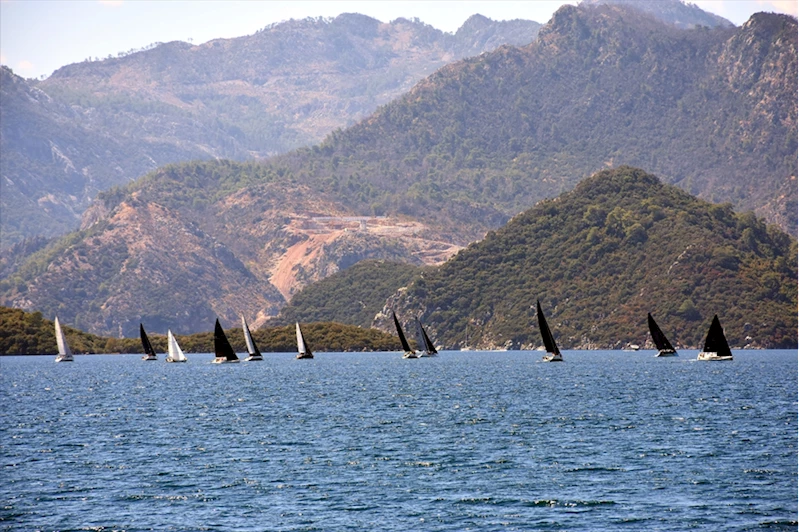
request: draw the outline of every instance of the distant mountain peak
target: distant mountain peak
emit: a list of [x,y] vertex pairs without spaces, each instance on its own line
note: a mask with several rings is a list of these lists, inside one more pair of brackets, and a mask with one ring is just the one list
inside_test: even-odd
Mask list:
[[678,0],[581,0],[580,6],[615,5],[624,6],[648,13],[663,21],[684,29],[689,29],[701,26],[710,27],[735,27],[732,22],[717,15],[704,11],[696,5]]

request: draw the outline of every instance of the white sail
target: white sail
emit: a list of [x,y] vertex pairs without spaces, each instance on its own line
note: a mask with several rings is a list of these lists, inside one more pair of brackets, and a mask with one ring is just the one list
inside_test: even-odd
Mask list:
[[256,352],[250,332],[245,319],[243,315],[241,317],[242,325],[242,329],[244,333],[247,349],[248,353],[252,356]]
[[171,330],[168,330],[168,356],[167,361],[172,362],[185,362],[187,359],[182,350],[178,344]]
[[306,352],[306,348],[303,336],[298,322],[296,322],[296,334],[298,350],[298,354],[304,355]]
[[56,362],[67,361],[73,361],[73,356],[60,325],[58,318],[55,316],[55,332],[59,356],[56,357]]

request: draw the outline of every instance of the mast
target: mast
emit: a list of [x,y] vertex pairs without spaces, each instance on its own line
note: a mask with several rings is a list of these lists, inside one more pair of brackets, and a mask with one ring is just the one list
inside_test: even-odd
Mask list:
[[149,356],[157,356],[148,337],[143,327],[143,324],[140,323],[140,336],[143,348],[145,354]]
[[651,315],[651,313],[648,313],[648,324],[651,336],[658,350],[663,351],[669,351],[676,352],[676,351],[659,327]]
[[398,335],[402,347],[405,352],[412,352],[412,351],[407,341],[397,318],[395,313],[392,310],[393,319]]
[[250,356],[262,356],[259,350],[255,344],[252,338],[251,333],[248,326],[246,321],[243,315],[241,316],[242,326],[244,334],[248,352]]
[[215,356],[218,358],[224,358],[230,361],[235,360],[239,360],[228,340],[217,318],[215,325],[214,338]]
[[720,357],[732,357],[731,351],[725,336],[724,332],[717,315],[714,315],[714,317],[708,332],[702,352],[715,353]]
[[556,355],[560,355],[560,352],[555,342],[540,305],[540,303],[537,299],[537,316],[540,330],[547,353],[552,353]]

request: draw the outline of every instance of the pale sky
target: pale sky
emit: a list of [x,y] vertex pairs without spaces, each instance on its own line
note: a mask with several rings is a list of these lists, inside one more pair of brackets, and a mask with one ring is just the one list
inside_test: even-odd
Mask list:
[[[228,38],[248,35],[272,23],[309,17],[334,17],[342,13],[363,13],[386,23],[400,17],[418,19],[445,32],[455,32],[469,16],[478,13],[495,20],[526,19],[545,24],[557,8],[564,4],[578,4],[578,0],[489,0],[455,1],[425,0],[421,1],[397,0],[376,1],[252,0],[0,0],[0,63],[11,67],[16,74],[28,78],[48,76],[59,67],[89,58],[102,58],[146,46],[152,43],[178,40],[198,44],[217,38]],[[767,11],[797,15],[797,0],[694,0],[694,4],[741,26],[754,12]]]

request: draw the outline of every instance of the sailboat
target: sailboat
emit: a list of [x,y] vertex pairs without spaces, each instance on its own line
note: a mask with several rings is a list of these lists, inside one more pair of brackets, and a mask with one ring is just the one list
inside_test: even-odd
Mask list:
[[651,336],[658,350],[656,357],[666,357],[677,356],[677,352],[663,333],[651,315],[651,313],[648,313],[648,324]]
[[263,357],[258,348],[255,344],[248,326],[246,321],[243,315],[241,317],[242,324],[242,328],[245,338],[247,349],[249,356],[244,361],[263,361]]
[[238,363],[239,359],[234,351],[225,334],[217,318],[215,325],[214,337],[215,359],[211,362],[217,364],[226,363]]
[[165,360],[170,363],[175,362],[187,362],[187,358],[180,347],[176,339],[171,330],[168,330],[168,355]]
[[70,349],[57,317],[55,317],[55,333],[58,350],[58,354],[55,359],[55,362],[70,362],[74,361],[73,355]]
[[142,360],[151,361],[157,360],[157,356],[147,335],[143,327],[143,324],[140,323],[140,336],[142,344],[145,354],[142,358]]
[[415,351],[412,350],[409,345],[401,327],[395,313],[392,310],[393,319],[401,345],[404,351],[403,358],[419,358]]
[[429,357],[436,356],[438,352],[437,351],[428,336],[421,322],[418,318],[415,318],[416,323],[417,327],[417,332],[418,340],[421,346],[420,353],[419,357]]
[[543,361],[547,362],[564,361],[558,348],[542,311],[539,301],[537,299],[537,316],[540,330],[547,354],[543,357]]
[[697,360],[716,361],[733,360],[733,356],[725,336],[724,332],[717,315],[714,315],[714,317],[706,337],[703,349],[698,355]]
[[313,354],[310,348],[304,339],[299,323],[295,321],[296,325],[296,333],[298,350],[297,359],[313,359]]

